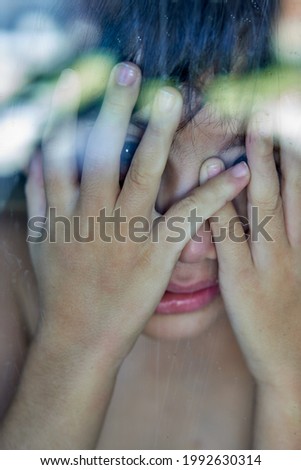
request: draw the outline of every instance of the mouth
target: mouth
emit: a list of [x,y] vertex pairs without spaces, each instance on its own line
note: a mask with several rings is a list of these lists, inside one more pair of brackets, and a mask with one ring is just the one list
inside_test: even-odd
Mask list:
[[220,293],[219,287],[217,281],[209,281],[205,282],[203,281],[196,284],[188,286],[180,286],[171,282],[168,286],[154,314],[168,314],[191,313],[203,309],[213,301]]

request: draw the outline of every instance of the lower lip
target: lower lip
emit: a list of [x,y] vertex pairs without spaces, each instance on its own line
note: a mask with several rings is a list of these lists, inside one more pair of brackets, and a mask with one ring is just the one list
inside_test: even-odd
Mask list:
[[155,312],[157,314],[169,314],[186,313],[190,313],[204,308],[214,300],[219,294],[219,289],[218,285],[215,285],[195,292],[189,293],[179,293],[165,292],[165,293]]

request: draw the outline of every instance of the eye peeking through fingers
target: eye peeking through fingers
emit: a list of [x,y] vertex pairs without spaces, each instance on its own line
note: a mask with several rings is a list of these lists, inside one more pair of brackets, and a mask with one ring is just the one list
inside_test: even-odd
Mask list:
[[233,162],[231,166],[234,166],[240,163],[241,162],[243,162],[248,163],[248,159],[246,153],[245,153],[240,156]]
[[280,154],[280,148],[278,145],[274,147],[274,156],[275,164],[279,179],[281,178],[281,171]]
[[120,170],[119,183],[121,187],[122,187],[124,180],[129,169],[133,158],[136,151],[138,147],[140,140],[136,138],[128,138],[130,139],[126,140],[124,146],[120,155]]

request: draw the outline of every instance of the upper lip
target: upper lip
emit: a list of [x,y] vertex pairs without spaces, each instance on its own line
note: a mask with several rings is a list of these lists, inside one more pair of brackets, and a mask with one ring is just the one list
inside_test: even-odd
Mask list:
[[218,285],[218,281],[216,280],[208,280],[206,281],[200,281],[196,283],[184,285],[180,285],[176,283],[171,281],[168,285],[166,291],[173,293],[191,293],[211,287]]

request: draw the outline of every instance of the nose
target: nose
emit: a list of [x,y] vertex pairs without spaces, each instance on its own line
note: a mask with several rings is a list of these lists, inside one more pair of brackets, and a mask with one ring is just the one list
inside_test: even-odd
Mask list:
[[[199,178],[200,164],[198,163],[197,167],[193,165],[185,165],[180,161],[173,161],[169,159],[164,173],[162,179],[156,203],[156,210],[162,215],[175,203],[188,195],[190,191],[199,185]],[[206,221],[201,227],[196,234],[186,245],[182,251],[179,260],[184,263],[198,263],[205,259],[217,260],[217,256],[208,221]]]
[[217,259],[216,249],[212,240],[212,237],[208,221],[206,221],[203,225],[198,231],[196,235],[188,242],[182,251],[178,261],[191,264],[194,263],[198,263],[205,259],[209,259],[213,260]]

